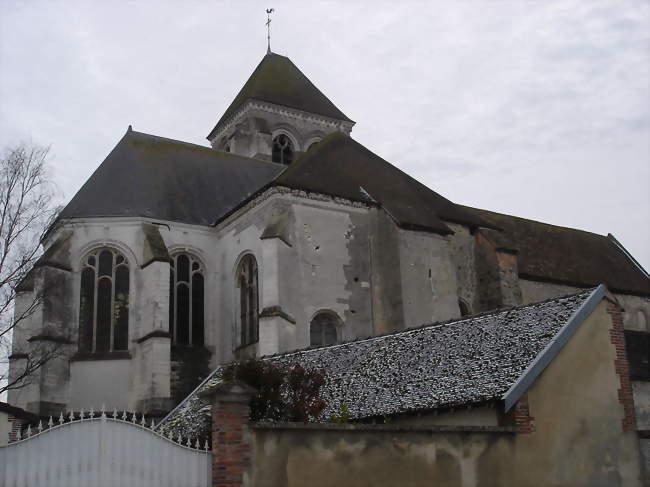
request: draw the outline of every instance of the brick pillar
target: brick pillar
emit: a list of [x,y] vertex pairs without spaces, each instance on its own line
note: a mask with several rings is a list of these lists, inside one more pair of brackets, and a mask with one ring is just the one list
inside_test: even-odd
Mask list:
[[249,484],[251,465],[251,450],[250,433],[247,426],[250,414],[249,401],[256,393],[255,389],[240,381],[235,381],[218,384],[200,395],[210,399],[212,403],[212,487],[243,487]]
[[627,357],[622,314],[621,309],[617,304],[608,301],[607,306],[607,313],[611,316],[612,327],[610,330],[610,341],[614,345],[616,352],[616,358],[614,362],[615,371],[619,378],[620,387],[618,390],[619,403],[623,406],[624,414],[622,422],[622,428],[623,432],[635,431],[637,428],[636,423],[634,399],[629,370],[629,365]]
[[514,409],[514,416],[515,424],[518,433],[527,434],[535,432],[534,417],[531,416],[529,406],[527,394],[525,394],[516,402]]

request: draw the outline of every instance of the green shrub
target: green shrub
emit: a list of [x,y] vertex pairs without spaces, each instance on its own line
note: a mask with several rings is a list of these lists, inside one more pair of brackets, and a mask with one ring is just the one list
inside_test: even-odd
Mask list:
[[251,410],[250,421],[296,421],[307,422],[319,417],[327,404],[320,396],[320,390],[325,381],[325,377],[322,371],[314,370],[307,370],[300,365],[287,366],[257,359],[250,359],[244,361],[231,363],[224,369],[222,376],[224,380],[239,380],[251,386],[257,390],[257,395],[253,397],[250,404]]

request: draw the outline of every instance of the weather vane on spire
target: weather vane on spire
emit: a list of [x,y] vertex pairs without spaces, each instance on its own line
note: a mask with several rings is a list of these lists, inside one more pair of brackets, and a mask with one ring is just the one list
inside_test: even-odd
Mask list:
[[267,16],[267,20],[266,24],[267,28],[267,54],[271,54],[270,41],[270,30],[271,18],[270,16],[274,11],[273,7],[269,9],[266,9]]

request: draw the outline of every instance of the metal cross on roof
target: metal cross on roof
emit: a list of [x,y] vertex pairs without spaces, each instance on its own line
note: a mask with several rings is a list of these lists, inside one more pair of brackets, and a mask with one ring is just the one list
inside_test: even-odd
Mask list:
[[274,12],[274,8],[269,8],[271,9],[266,9],[267,16],[267,20],[266,24],[267,28],[267,54],[271,54],[270,43],[270,25],[271,21],[270,14]]

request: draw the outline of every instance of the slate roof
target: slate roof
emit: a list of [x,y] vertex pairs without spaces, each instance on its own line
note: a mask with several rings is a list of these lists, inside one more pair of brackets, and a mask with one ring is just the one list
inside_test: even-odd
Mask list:
[[440,233],[453,233],[443,221],[462,223],[474,228],[479,226],[492,227],[480,217],[468,212],[430,189],[369,150],[350,137],[337,131],[328,136],[290,165],[287,170],[274,180],[273,184],[337,196],[355,201],[376,202],[389,213],[398,225],[406,228],[430,230]]
[[603,283],[613,292],[629,293],[646,296],[650,295],[650,278],[630,259],[613,238],[575,229],[558,226],[475,208],[461,207],[464,209],[502,229],[494,238],[498,246],[510,248],[518,251],[518,268],[520,277],[536,280],[546,280],[581,287],[588,287]]
[[129,130],[60,214],[60,218],[138,216],[195,224],[212,225],[219,216],[228,212],[279,174],[286,166],[230,154],[201,146]]
[[352,121],[342,112],[308,79],[288,57],[273,53],[267,53],[217,123],[207,138],[210,139],[217,130],[247,101],[253,99],[263,101],[320,115],[338,120]]
[[[307,368],[325,370],[326,382],[321,394],[329,404],[322,417],[339,412],[342,405],[346,404],[353,418],[364,418],[481,403],[501,399],[545,348],[596,291],[590,290],[578,294],[424,327],[324,348],[310,349],[270,357],[266,359],[287,364],[300,364]],[[184,436],[204,436],[209,430],[207,402],[198,393],[220,382],[221,368],[217,370],[158,425],[162,431],[180,433]]]

